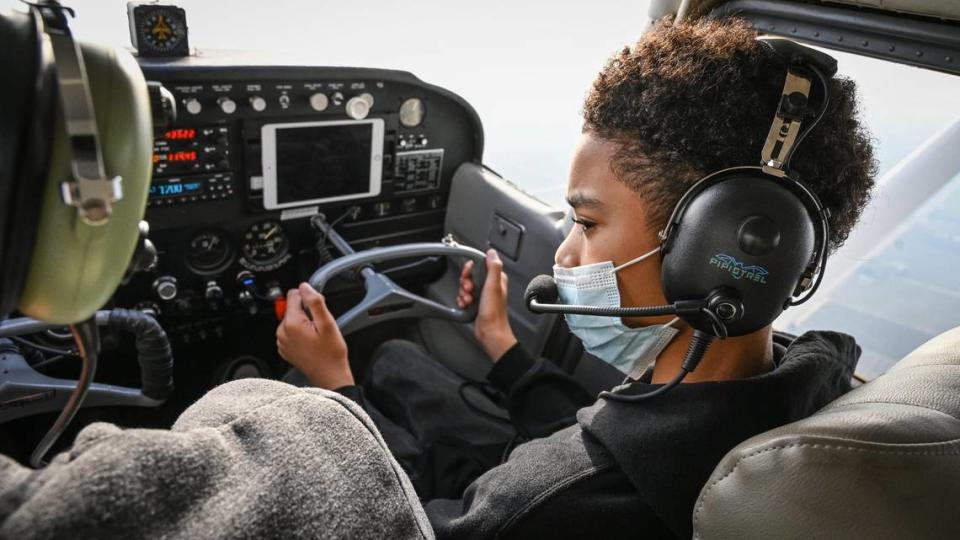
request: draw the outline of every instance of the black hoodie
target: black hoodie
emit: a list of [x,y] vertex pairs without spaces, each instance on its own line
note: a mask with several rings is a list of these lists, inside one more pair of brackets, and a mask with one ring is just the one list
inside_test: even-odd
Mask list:
[[[775,369],[766,374],[742,380],[682,384],[660,399],[631,403],[601,400],[577,413],[577,424],[518,446],[506,462],[487,472],[470,485],[460,500],[433,500],[424,505],[438,538],[648,538],[668,537],[690,538],[692,534],[691,516],[697,495],[723,455],[746,438],[808,416],[850,389],[850,380],[861,350],[850,336],[831,332],[810,332],[794,340],[787,348],[775,346]],[[502,369],[519,375],[510,386],[513,392],[554,369],[543,362],[520,358]],[[643,393],[659,386],[648,384],[650,372],[621,393]]]

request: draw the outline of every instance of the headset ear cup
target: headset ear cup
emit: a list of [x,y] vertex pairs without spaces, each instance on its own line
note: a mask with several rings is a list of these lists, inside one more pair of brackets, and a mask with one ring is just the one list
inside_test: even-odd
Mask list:
[[7,82],[0,86],[0,140],[0,320],[16,308],[27,276],[27,260],[32,252],[35,241],[40,204],[48,168],[56,99],[53,65],[42,49],[41,28],[31,14],[11,12],[0,16],[0,64],[7,76]]
[[[730,336],[748,334],[771,324],[789,302],[799,280],[808,267],[817,245],[816,226],[807,206],[789,185],[792,180],[776,178],[766,174],[758,167],[739,167],[714,173],[697,183],[674,212],[675,226],[666,230],[664,242],[670,248],[663,253],[661,272],[664,294],[668,302],[706,298],[719,289],[731,291],[742,303],[742,318],[727,325]],[[711,321],[689,316],[687,322],[699,330],[712,332]]]
[[64,324],[74,323],[88,318],[108,301],[123,277],[139,237],[138,223],[143,218],[151,174],[152,122],[146,84],[139,67],[128,52],[82,42],[81,47],[86,66],[107,176],[121,176],[123,197],[114,204],[109,222],[97,227],[81,222],[75,207],[64,204],[60,190],[60,183],[70,177],[70,150],[60,112],[56,123],[49,172],[45,181],[37,240],[30,259],[29,272],[20,301],[20,310],[34,318]]

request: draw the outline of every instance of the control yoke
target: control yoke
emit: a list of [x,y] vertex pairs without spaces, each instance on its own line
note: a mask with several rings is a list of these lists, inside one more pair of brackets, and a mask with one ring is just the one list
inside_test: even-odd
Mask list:
[[365,285],[366,293],[360,303],[338,317],[337,323],[343,335],[383,321],[404,318],[440,318],[468,324],[476,318],[477,301],[465,309],[447,306],[409,291],[397,284],[387,276],[373,269],[373,263],[406,258],[437,256],[460,257],[475,260],[473,276],[479,291],[486,274],[485,255],[482,251],[458,244],[449,237],[438,243],[414,243],[395,246],[374,248],[356,253],[326,220],[316,220],[315,223],[343,256],[320,267],[309,279],[309,284],[321,294],[329,280],[340,273],[359,267]]

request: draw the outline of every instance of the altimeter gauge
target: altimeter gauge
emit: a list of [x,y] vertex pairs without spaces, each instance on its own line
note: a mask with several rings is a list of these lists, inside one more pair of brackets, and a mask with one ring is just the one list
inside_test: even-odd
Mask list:
[[244,233],[241,249],[244,258],[239,262],[249,269],[256,271],[266,271],[273,270],[281,266],[290,259],[289,249],[290,242],[280,222],[273,220],[266,220],[253,225]]

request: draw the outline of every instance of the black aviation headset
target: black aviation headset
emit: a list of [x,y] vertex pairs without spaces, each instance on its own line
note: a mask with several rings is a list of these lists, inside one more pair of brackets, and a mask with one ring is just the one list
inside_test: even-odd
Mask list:
[[[835,58],[787,39],[767,38],[758,40],[788,66],[781,96],[757,166],[739,166],[713,172],[697,181],[680,199],[660,235],[662,289],[668,304],[663,306],[611,308],[555,304],[559,294],[551,276],[537,276],[527,288],[526,299],[531,311],[621,317],[676,315],[694,328],[694,335],[679,373],[672,381],[649,393],[633,395],[605,391],[600,397],[620,401],[638,401],[666,393],[694,370],[714,339],[745,335],[771,324],[786,308],[806,302],[818,289],[827,262],[829,242],[829,212],[789,166],[794,151],[824,116],[829,104],[829,80],[838,70]],[[815,82],[821,87],[819,108],[810,108],[811,89]]]
[[[788,67],[781,98],[761,153],[761,165],[733,167],[712,173],[697,181],[680,199],[660,236],[661,246],[663,291],[668,302],[694,298],[712,298],[710,309],[716,317],[684,319],[695,328],[723,337],[745,335],[770,325],[786,308],[806,302],[818,288],[827,259],[829,239],[829,214],[817,197],[789,167],[791,157],[798,146],[823,117],[829,104],[828,79],[837,72],[836,60],[828,55],[785,39],[762,39],[762,43],[787,62]],[[801,128],[804,117],[811,115],[808,105],[814,79],[822,88],[821,102],[812,123]]]

